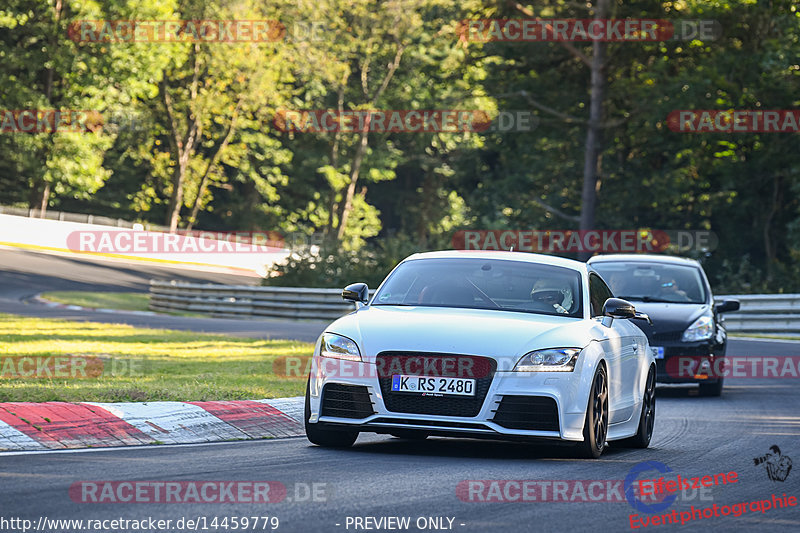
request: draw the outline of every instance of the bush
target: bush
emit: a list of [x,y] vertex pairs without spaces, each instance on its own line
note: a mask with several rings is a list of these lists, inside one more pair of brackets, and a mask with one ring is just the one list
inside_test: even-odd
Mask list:
[[294,253],[282,263],[274,265],[262,283],[262,285],[292,287],[341,288],[353,282],[365,282],[372,288],[376,288],[390,271],[404,258],[414,253],[427,250],[406,236],[393,236],[374,241],[357,250],[345,250],[340,248],[322,249],[315,253],[309,249]]

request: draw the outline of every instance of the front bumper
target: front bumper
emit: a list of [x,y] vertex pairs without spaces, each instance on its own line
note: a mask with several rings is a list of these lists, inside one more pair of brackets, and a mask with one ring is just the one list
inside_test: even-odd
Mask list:
[[[720,378],[715,377],[713,371],[717,361],[725,356],[725,346],[709,341],[702,341],[691,343],[658,343],[651,340],[651,346],[664,346],[664,359],[656,359],[657,375],[657,382],[669,384],[692,383],[716,383]],[[684,371],[686,361],[692,361],[691,368],[697,368],[698,372],[688,372]]]
[[[399,430],[412,430],[438,435],[521,440],[555,439],[571,441],[582,441],[588,390],[581,381],[578,372],[494,372],[489,376],[484,399],[473,412],[459,411],[458,416],[438,414],[425,407],[426,398],[417,395],[411,405],[407,402],[400,406],[389,395],[398,395],[381,387],[374,363],[349,363],[350,375],[344,376],[339,372],[329,373],[316,355],[312,369],[310,388],[310,423],[320,423],[348,428],[363,432],[389,433]],[[332,410],[327,398],[322,410],[322,398],[332,390],[343,390],[340,386],[360,387],[359,398],[368,398],[369,406],[362,405],[354,414],[335,409],[348,405],[346,400]],[[530,412],[538,429],[519,429],[526,425],[513,416],[503,416],[515,403],[532,401],[519,412]],[[450,397],[432,397],[431,401],[446,402]],[[407,412],[414,409],[427,412]],[[325,389],[328,385],[337,386]]]

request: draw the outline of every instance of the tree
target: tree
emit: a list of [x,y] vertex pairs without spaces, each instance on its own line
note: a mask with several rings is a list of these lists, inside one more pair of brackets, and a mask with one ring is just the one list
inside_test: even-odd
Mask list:
[[127,101],[147,93],[155,87],[147,72],[158,71],[165,57],[147,54],[135,45],[74,40],[70,28],[81,20],[126,19],[136,13],[141,16],[158,18],[171,14],[171,2],[144,0],[68,3],[61,0],[10,0],[0,13],[0,54],[4,59],[0,74],[0,98],[7,110],[37,110],[42,113],[64,112],[66,117],[86,123],[86,127],[62,133],[43,132],[8,134],[0,138],[0,152],[7,171],[14,175],[19,189],[28,191],[27,204],[43,212],[62,197],[88,198],[101,187],[110,174],[102,165],[104,152],[111,146],[114,137],[107,125],[107,117]]

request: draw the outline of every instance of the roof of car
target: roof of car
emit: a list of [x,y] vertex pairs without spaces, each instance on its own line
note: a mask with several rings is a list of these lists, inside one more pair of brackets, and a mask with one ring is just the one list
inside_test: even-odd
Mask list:
[[470,250],[445,250],[443,251],[424,252],[411,255],[406,260],[430,259],[439,258],[465,258],[492,259],[527,262],[559,266],[575,270],[582,271],[585,269],[585,264],[579,261],[551,255],[522,252],[498,251]]
[[614,262],[637,262],[660,263],[693,266],[700,266],[699,262],[693,259],[675,256],[652,254],[608,254],[595,256],[589,259],[587,263]]

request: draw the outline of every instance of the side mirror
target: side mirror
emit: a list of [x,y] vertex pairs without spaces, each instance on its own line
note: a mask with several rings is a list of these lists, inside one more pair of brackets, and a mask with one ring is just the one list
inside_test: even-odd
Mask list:
[[343,300],[356,302],[359,303],[366,303],[369,299],[369,290],[366,283],[355,283],[349,285],[343,289],[342,294]]
[[617,298],[608,298],[603,306],[603,315],[615,318],[634,318],[636,314],[634,305],[625,300]]
[[717,313],[723,313],[737,311],[740,309],[740,302],[737,300],[722,300],[714,303],[714,307]]

